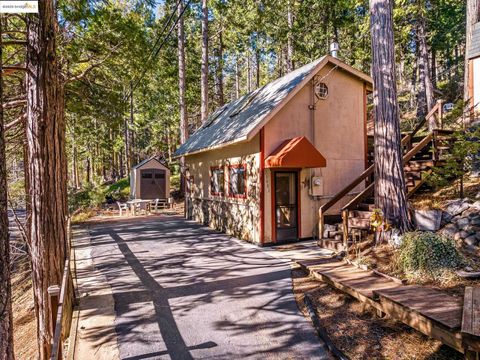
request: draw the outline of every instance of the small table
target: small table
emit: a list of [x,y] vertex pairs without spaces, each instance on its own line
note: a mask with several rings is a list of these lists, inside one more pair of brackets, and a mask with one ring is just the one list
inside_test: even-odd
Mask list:
[[137,215],[136,211],[137,207],[139,207],[143,210],[144,208],[149,214],[150,212],[150,206],[151,200],[136,199],[132,199],[134,200],[127,201],[128,206],[129,204],[131,214],[136,215]]

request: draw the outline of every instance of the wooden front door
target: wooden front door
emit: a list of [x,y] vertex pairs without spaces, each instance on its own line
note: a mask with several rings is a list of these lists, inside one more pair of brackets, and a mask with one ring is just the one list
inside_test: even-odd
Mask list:
[[141,199],[166,199],[166,171],[159,169],[141,169],[140,172],[140,195]]
[[275,225],[276,241],[279,242],[299,239],[298,238],[298,199],[297,193],[298,185],[298,175],[296,171],[282,171],[274,173],[275,205]]

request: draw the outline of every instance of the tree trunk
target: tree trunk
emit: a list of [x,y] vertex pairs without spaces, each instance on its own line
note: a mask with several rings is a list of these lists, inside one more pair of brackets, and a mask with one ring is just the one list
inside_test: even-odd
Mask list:
[[219,35],[219,41],[217,55],[217,66],[216,70],[217,86],[217,91],[218,105],[222,107],[225,103],[224,96],[224,87],[223,80],[224,82],[223,73],[223,61],[224,63],[223,56],[223,35],[222,33],[223,29],[221,29]]
[[134,166],[135,158],[134,160],[135,155],[135,151],[134,126],[134,93],[133,84],[131,81],[130,86],[130,115],[129,126],[127,130],[129,135],[129,143],[128,141],[129,149],[128,148],[129,153],[130,167]]
[[287,5],[287,17],[288,33],[287,38],[286,67],[287,73],[292,71],[294,70],[293,55],[293,50],[294,52],[293,45],[293,1],[295,0],[288,0]]
[[39,1],[39,16],[27,16],[27,35],[28,39],[26,63],[28,69],[26,78],[27,90],[27,130],[30,195],[31,206],[30,221],[30,241],[32,268],[32,276],[37,324],[39,359],[49,359],[52,334],[51,310],[47,290],[50,285],[61,285],[63,267],[66,251],[66,182],[65,131],[63,111],[63,88],[59,83],[59,70],[56,58],[56,35],[57,27],[54,0]]
[[235,100],[239,98],[240,96],[240,75],[239,64],[238,53],[235,60]]
[[433,47],[431,50],[431,66],[430,64],[431,71],[430,73],[431,77],[431,81],[433,89],[435,89],[437,86],[437,72],[436,65],[437,67],[436,60],[436,51]]
[[372,49],[372,70],[374,83],[375,141],[375,201],[376,207],[382,209],[385,219],[391,224],[402,232],[406,231],[411,227],[407,208],[406,189],[402,160],[401,139],[397,98],[392,11],[392,0],[370,0]]
[[469,101],[470,95],[469,91],[470,81],[470,75],[469,60],[469,50],[471,45],[472,35],[474,24],[478,22],[479,18],[480,0],[467,0],[466,19],[466,32],[465,57],[464,80],[464,100],[465,102]]
[[247,91],[249,94],[252,90],[252,68],[250,52],[248,49],[247,54]]
[[209,70],[208,61],[208,13],[207,0],[202,0],[202,46],[201,69],[201,120],[202,124],[205,123],[208,117],[208,74]]
[[[0,360],[10,360],[14,359],[13,344],[13,326],[11,290],[10,256],[9,239],[9,225],[7,199],[7,180],[6,157],[3,105],[3,77],[0,71]],[[2,66],[2,43],[1,43],[3,24],[3,19],[0,19],[0,69]]]
[[[188,121],[185,94],[186,90],[185,65],[185,45],[184,22],[183,17],[181,16],[184,7],[183,0],[180,0],[178,8],[178,12],[179,20],[177,29],[178,41],[178,55],[179,77],[179,99],[180,121],[180,140],[181,144],[185,143],[188,138]],[[184,193],[185,187],[185,157],[180,157],[180,170],[181,176],[180,189],[181,193]],[[170,140],[169,131],[167,127],[167,138]],[[171,141],[168,142],[167,150],[169,150]],[[169,158],[170,156],[170,150],[169,152]]]
[[[423,7],[419,9],[417,34],[418,40],[417,45],[418,43],[419,79],[422,84],[422,89],[425,93],[421,96],[422,102],[418,104],[419,108],[418,114],[422,114],[419,117],[423,118],[427,115],[434,105],[434,100],[433,87],[430,75],[429,67],[427,43],[426,38],[426,26],[425,19],[422,13],[424,11],[423,6],[425,5],[421,1],[419,6]],[[429,131],[436,127],[435,121],[429,121]]]

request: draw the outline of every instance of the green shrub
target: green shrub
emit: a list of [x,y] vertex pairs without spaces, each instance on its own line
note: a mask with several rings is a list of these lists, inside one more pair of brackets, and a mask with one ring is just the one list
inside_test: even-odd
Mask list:
[[458,251],[453,240],[432,232],[411,232],[404,234],[402,243],[395,257],[395,263],[398,269],[404,273],[408,278],[416,279],[437,280],[442,281],[447,274],[452,274],[454,270],[464,265],[465,261],[461,254]]

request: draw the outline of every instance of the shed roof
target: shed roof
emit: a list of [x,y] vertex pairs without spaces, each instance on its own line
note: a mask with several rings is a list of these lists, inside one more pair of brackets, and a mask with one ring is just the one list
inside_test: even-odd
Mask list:
[[174,155],[176,157],[205,151],[244,141],[250,140],[271,117],[285,104],[323,67],[329,63],[348,72],[363,81],[371,85],[372,81],[369,76],[351,67],[337,59],[327,55],[289,73],[240,98],[225,105],[210,115],[206,122],[182,145],[178,148]]
[[160,161],[156,156],[151,156],[153,157],[148,158],[133,166],[132,165],[132,169],[137,169],[141,167],[149,162],[153,160],[159,163],[163,166],[167,168],[168,168],[165,164]]

